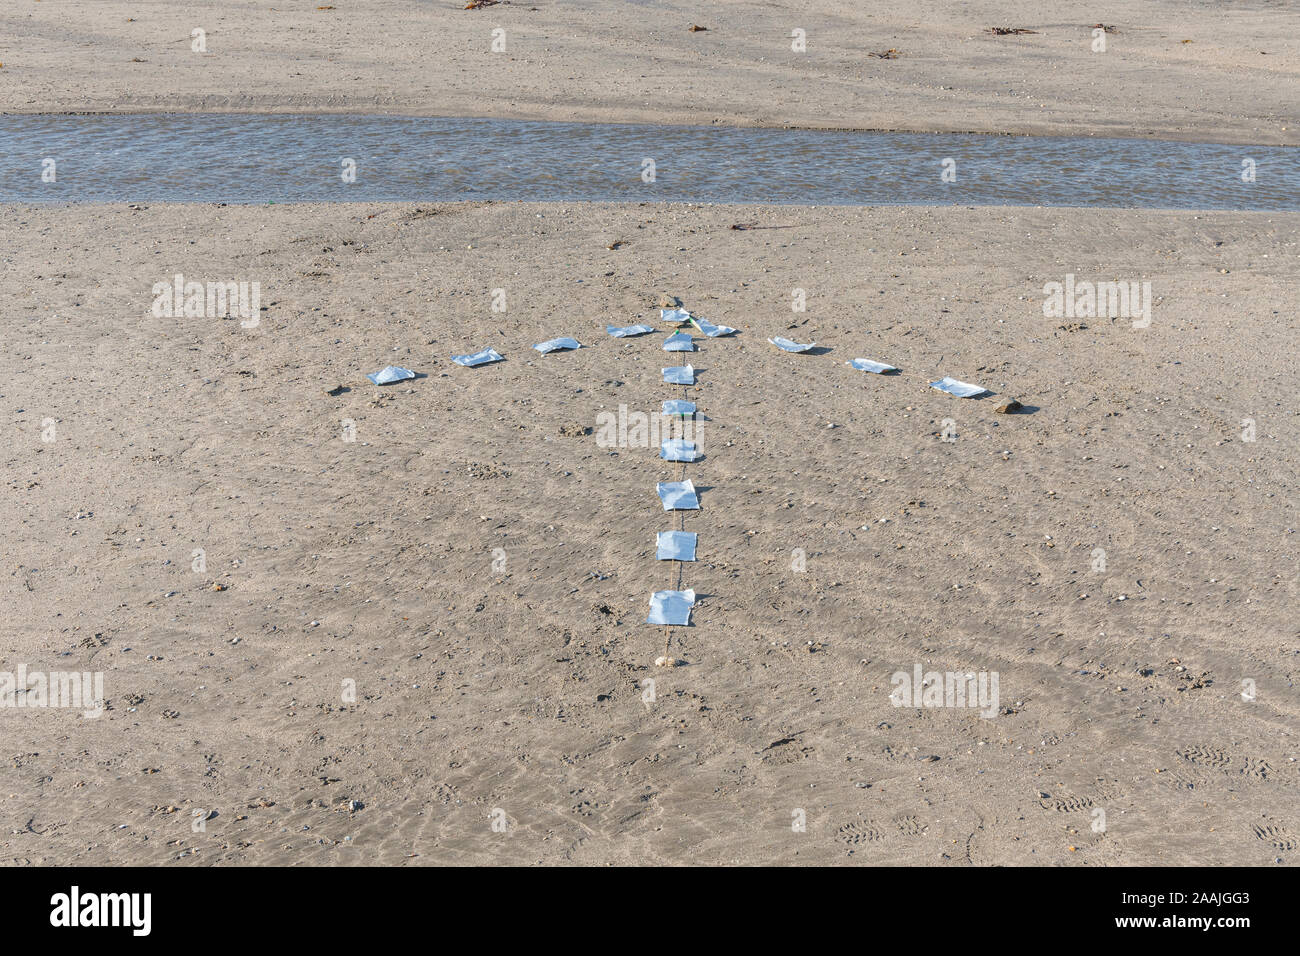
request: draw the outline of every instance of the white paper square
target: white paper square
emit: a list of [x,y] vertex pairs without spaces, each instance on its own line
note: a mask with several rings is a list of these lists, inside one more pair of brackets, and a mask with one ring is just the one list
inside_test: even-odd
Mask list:
[[661,458],[668,461],[679,462],[692,462],[698,459],[698,452],[694,442],[683,439],[668,439],[661,443]]
[[384,385],[415,378],[415,373],[407,369],[394,366],[388,366],[378,372],[367,373],[366,377],[375,385]]
[[695,556],[698,537],[696,533],[681,531],[666,531],[657,533],[657,560],[675,560],[692,562],[696,560]]
[[690,613],[695,601],[695,592],[691,590],[680,591],[672,590],[657,591],[650,597],[650,612],[646,623],[662,625],[689,626]]
[[770,343],[787,352],[806,352],[814,347],[815,343],[802,344],[796,343],[788,339],[779,337],[767,339]]
[[665,511],[676,510],[698,510],[700,506],[697,494],[691,480],[687,480],[680,482],[674,482],[658,483],[657,490]]
[[962,398],[970,398],[984,393],[988,390],[980,386],[959,381],[950,377],[945,377],[938,381],[930,383],[931,387]]
[[856,369],[869,372],[876,374],[883,374],[887,372],[897,371],[897,368],[893,366],[863,358],[858,358],[846,363]]
[[633,326],[621,327],[607,326],[606,330],[609,335],[615,337],[632,337],[650,333],[655,331],[653,327],[643,324],[638,324]]
[[475,353],[451,356],[452,361],[461,366],[471,367],[494,362],[503,361],[503,357],[496,350],[489,348]]
[[577,340],[570,337],[559,337],[534,345],[534,349],[544,354],[560,350],[575,350],[581,348],[580,344]]

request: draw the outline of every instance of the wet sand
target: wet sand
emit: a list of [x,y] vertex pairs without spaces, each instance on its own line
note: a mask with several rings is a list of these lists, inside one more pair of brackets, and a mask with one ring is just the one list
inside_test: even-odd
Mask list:
[[[810,6],[793,2],[696,4],[626,0],[592,0],[579,4],[522,0],[469,11],[460,0],[351,0],[286,7],[247,2],[198,3],[167,0],[11,0],[0,13],[0,112],[95,111],[173,111],[376,112],[563,120],[1145,137],[1237,143],[1299,144],[1300,126],[1295,91],[1300,80],[1300,37],[1294,12],[1285,5],[1259,2],[1053,4],[1049,11],[1025,0],[954,6],[933,0],[907,4],[842,0]],[[1093,51],[1097,18],[1110,27],[1104,52]],[[205,52],[192,51],[194,29],[204,30]],[[994,27],[1032,30],[1024,35],[993,36]]]
[[[19,863],[565,863],[1268,864],[1295,856],[1298,710],[1293,689],[1297,470],[1294,283],[1300,215],[1049,210],[469,204],[8,208],[0,403],[5,414],[1,668],[102,671],[109,709],[98,720],[47,708],[2,713],[10,756],[0,860]],[[741,332],[695,353],[705,458],[689,469],[701,493],[699,559],[683,576],[701,600],[668,649],[684,666],[663,669],[664,629],[643,624],[650,592],[671,586],[653,534],[670,526],[653,486],[678,474],[649,448],[603,448],[584,430],[621,405],[648,412],[680,392],[661,383],[661,335],[615,341],[603,327],[655,320],[662,294]],[[1153,320],[1044,318],[1043,286],[1067,276],[1151,282]],[[188,279],[260,281],[261,320],[155,317],[153,286],[179,273]],[[891,705],[891,674],[923,671],[998,673],[999,712]],[[989,387],[992,397],[962,401],[927,387],[944,374]],[[392,363],[422,378],[379,391],[362,375]],[[492,346],[506,362],[465,370],[448,356]],[[529,346],[560,334],[578,337],[582,351],[541,356]],[[772,335],[819,343],[820,354],[787,355],[766,344]],[[858,356],[898,365],[897,376],[872,376],[844,366]],[[1029,413],[996,413],[1012,397]]]

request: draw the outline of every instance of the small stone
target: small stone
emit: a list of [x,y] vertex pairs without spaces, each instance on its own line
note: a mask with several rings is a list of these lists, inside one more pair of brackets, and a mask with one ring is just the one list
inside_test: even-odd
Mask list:
[[1011,414],[1016,413],[1022,410],[1024,406],[1018,401],[1013,399],[995,409],[996,413],[1003,414]]

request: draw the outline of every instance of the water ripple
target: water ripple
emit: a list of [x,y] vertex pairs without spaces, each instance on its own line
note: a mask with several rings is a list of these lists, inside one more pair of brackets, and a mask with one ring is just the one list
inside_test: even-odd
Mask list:
[[[0,116],[0,202],[182,201],[211,202],[532,200],[537,201],[653,201],[843,205],[1016,205],[1279,210],[1300,210],[1300,150],[1284,147],[1236,146],[1144,140],[556,123],[478,119],[333,115],[193,114],[38,115]],[[344,158],[356,161],[357,181],[347,184],[340,175]],[[43,159],[56,159],[57,181],[42,181]],[[955,162],[956,182],[941,180],[947,158]],[[1242,180],[1246,160],[1254,164],[1255,182]]]

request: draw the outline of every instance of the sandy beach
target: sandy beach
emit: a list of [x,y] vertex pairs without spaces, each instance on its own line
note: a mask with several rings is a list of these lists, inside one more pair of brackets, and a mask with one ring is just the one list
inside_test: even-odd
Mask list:
[[[102,672],[108,709],[96,719],[63,709],[6,714],[3,857],[6,864],[889,863],[938,865],[1271,864],[1297,847],[1296,554],[1295,280],[1300,215],[990,208],[825,208],[487,204],[6,207],[4,410],[4,666]],[[671,586],[653,535],[669,526],[653,488],[671,475],[652,447],[601,447],[594,431],[602,412],[655,411],[664,397],[662,335],[615,340],[603,328],[657,319],[664,294],[737,335],[696,341],[704,459],[689,466],[703,505],[686,523],[699,536],[693,627],[672,629],[675,668],[657,667],[665,629],[644,625],[649,591]],[[1067,278],[1151,282],[1151,320],[1044,317],[1044,287]],[[158,317],[153,289],[173,278],[260,282],[259,319]],[[998,673],[998,710],[893,706],[891,674],[923,671]],[[994,393],[964,401],[927,386],[947,374]],[[422,377],[379,390],[362,375],[392,363]],[[507,361],[471,370],[449,359],[488,346]],[[572,334],[583,349],[539,356],[532,344]],[[860,356],[900,368],[880,377],[845,366]],[[820,346],[795,356],[767,344],[776,335]]]
[[[1295,395],[1300,213],[1049,208],[462,202],[227,205],[140,203],[5,205],[0,365],[5,573],[0,581],[0,723],[9,752],[0,789],[0,865],[576,865],[1273,866],[1300,861],[1297,665],[1299,423]],[[464,10],[465,0],[335,0],[282,7],[248,0],[9,0],[0,12],[0,113],[276,112],[1130,138],[1300,146],[1300,29],[1287,3],[981,3],[521,0]],[[665,398],[695,401],[699,460],[680,466],[626,424],[658,413]],[[45,705],[33,691],[5,696],[31,673],[98,675],[103,709]],[[695,353],[665,353],[660,307],[672,301],[735,335],[694,335]],[[696,593],[690,628],[646,624],[651,592],[682,587]],[[679,528],[698,535],[695,562],[656,561],[656,533]],[[665,513],[655,485],[687,476],[699,492],[699,511]],[[1090,309],[1080,289],[1121,282],[1134,299]],[[662,368],[687,360],[698,376],[691,388],[665,386]],[[968,400],[930,387],[945,375],[987,390]],[[364,377],[392,364],[417,377],[379,388]],[[489,347],[506,360],[473,369],[451,359]],[[562,335],[583,348],[542,355],[531,346]],[[210,306],[254,284],[245,313]],[[605,328],[645,323],[657,334],[615,339]],[[879,376],[848,365],[860,357],[897,368]],[[816,347],[795,355],[768,343],[777,336]]]
[[[1289,5],[1266,2],[1126,2],[1038,4],[1021,0],[960,5],[928,0],[905,5],[869,0],[686,3],[679,0],[521,0],[466,11],[464,0],[342,0],[286,6],[237,0],[209,4],[168,0],[9,0],[0,14],[0,112],[156,111],[382,112],[559,120],[1141,137],[1236,143],[1300,144],[1295,92],[1300,81],[1300,33]],[[1096,27],[1107,28],[1104,51],[1094,49]],[[195,52],[194,30],[203,30],[202,52]],[[1032,32],[995,36],[991,27]]]

